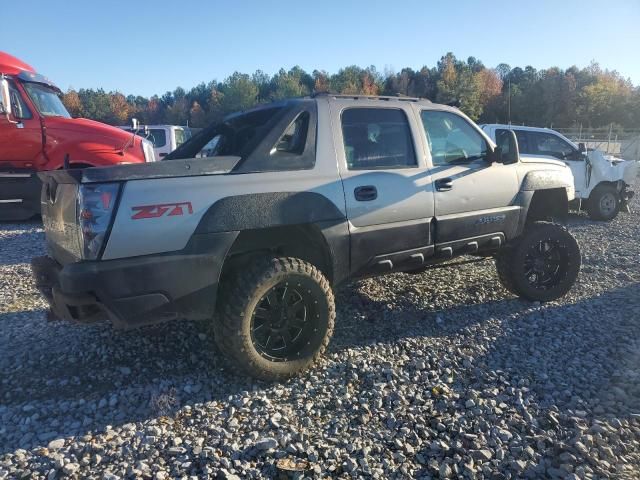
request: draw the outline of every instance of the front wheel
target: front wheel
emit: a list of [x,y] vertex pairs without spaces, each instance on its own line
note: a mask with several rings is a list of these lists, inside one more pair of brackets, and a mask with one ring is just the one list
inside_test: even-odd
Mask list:
[[577,278],[581,263],[581,257],[578,243],[565,227],[554,223],[544,222],[535,222],[528,227],[520,238],[500,251],[496,259],[496,264],[498,275],[503,286],[513,293],[523,298],[533,301],[550,301],[562,297],[571,289]]
[[591,194],[588,201],[587,211],[592,219],[597,220],[610,221],[616,217],[620,209],[621,205],[620,196],[616,188],[610,185],[599,185]]
[[253,268],[235,275],[225,289],[226,296],[214,321],[214,334],[216,343],[232,367],[259,379],[268,380],[281,380],[292,376],[310,367],[326,349],[334,328],[335,318],[334,296],[328,281],[316,267],[298,258],[264,258],[257,261]]

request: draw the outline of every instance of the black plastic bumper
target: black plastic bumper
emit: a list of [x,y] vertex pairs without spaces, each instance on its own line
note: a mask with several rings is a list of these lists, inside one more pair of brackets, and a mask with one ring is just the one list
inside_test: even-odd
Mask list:
[[37,287],[47,300],[54,316],[61,319],[88,322],[108,318],[119,328],[131,328],[179,318],[200,319],[212,318],[215,308],[218,282],[225,256],[237,235],[236,231],[212,234],[198,235],[198,242],[191,242],[188,251],[118,260],[73,263],[63,266],[49,257],[38,257],[31,262]]
[[42,183],[33,170],[0,170],[0,220],[26,220],[40,213],[40,195]]

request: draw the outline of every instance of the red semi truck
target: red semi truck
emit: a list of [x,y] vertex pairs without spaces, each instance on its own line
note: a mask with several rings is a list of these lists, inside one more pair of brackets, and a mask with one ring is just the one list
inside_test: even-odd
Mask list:
[[40,182],[36,172],[66,168],[79,168],[154,161],[153,145],[142,138],[114,127],[91,120],[71,117],[60,99],[60,90],[45,77],[35,72],[33,68],[19,59],[0,51],[0,220],[17,220],[28,219],[40,212]]

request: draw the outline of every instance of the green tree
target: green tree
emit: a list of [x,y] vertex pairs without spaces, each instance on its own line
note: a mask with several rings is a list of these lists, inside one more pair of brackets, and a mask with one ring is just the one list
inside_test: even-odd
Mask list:
[[223,112],[226,113],[248,109],[255,105],[258,97],[259,89],[248,74],[244,74],[236,72],[223,82],[221,89],[222,96],[220,100],[220,106]]

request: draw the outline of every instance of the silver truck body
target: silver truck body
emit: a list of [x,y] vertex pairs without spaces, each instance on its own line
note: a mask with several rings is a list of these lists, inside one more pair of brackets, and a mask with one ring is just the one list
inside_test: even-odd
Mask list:
[[[522,234],[527,221],[563,216],[575,192],[570,168],[560,162],[544,159],[506,164],[481,158],[448,165],[434,159],[438,148],[451,149],[449,144],[439,147],[421,119],[430,112],[446,112],[454,122],[463,122],[465,135],[479,143],[485,142],[489,154],[496,149],[495,143],[459,110],[417,99],[328,95],[283,102],[268,132],[247,157],[191,158],[141,166],[122,166],[115,169],[90,169],[78,173],[60,172],[43,175],[43,213],[51,257],[37,272],[49,277],[49,283],[42,281],[54,310],[62,317],[85,320],[98,310],[109,315],[116,325],[128,327],[174,318],[211,318],[220,281],[229,259],[255,249],[283,252],[308,260],[318,266],[334,285],[350,278],[423,268],[462,254],[488,255]],[[375,116],[391,109],[405,119],[410,133],[410,153],[416,164],[389,167],[355,168],[349,162],[356,149],[344,135],[355,136],[360,125],[354,123],[350,132],[344,125],[345,112],[351,109],[368,109]],[[83,208],[77,201],[79,188],[96,184],[118,184],[118,199],[97,258],[84,258],[76,219]],[[306,142],[297,155],[307,159],[299,169],[293,156],[272,167],[269,162],[283,133],[301,114],[310,115]],[[371,144],[381,143],[382,133],[369,126],[368,139]],[[389,135],[396,139],[400,126],[392,124]],[[452,127],[452,136],[462,134]]]

